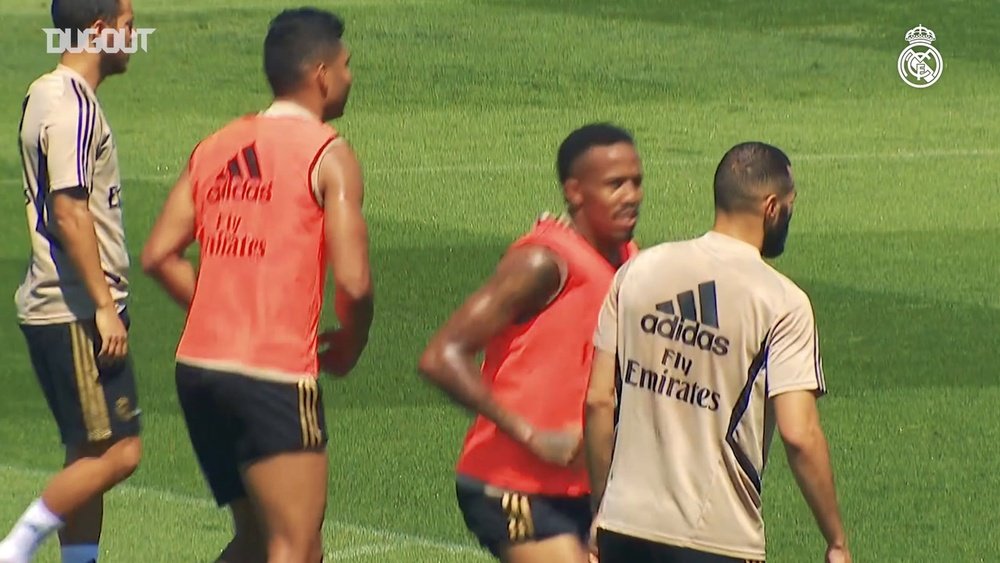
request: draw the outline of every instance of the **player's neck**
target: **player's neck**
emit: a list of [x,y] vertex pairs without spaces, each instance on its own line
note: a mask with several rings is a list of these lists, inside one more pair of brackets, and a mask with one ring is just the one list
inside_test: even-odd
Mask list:
[[95,93],[105,77],[101,73],[99,60],[88,53],[64,53],[60,59],[60,64],[72,70],[81,76]]
[[323,121],[323,109],[321,103],[316,103],[301,95],[287,95],[285,96],[279,96],[274,98],[273,103],[293,104],[302,108],[310,113],[318,120]]
[[606,241],[597,237],[593,229],[584,221],[580,221],[577,217],[570,215],[570,227],[575,231],[604,257],[608,262],[617,267],[622,263],[621,246],[618,242],[612,241]]
[[714,225],[712,231],[735,239],[746,243],[758,249],[762,248],[764,235],[760,217],[740,214],[729,214],[717,213]]

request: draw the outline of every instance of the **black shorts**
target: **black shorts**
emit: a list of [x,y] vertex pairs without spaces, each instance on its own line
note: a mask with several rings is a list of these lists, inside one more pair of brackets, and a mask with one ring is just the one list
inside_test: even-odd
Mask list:
[[539,541],[567,534],[575,536],[584,544],[588,541],[592,516],[589,496],[573,497],[564,497],[524,494],[518,492],[498,489],[471,478],[459,475],[456,480],[456,488],[458,503],[467,527],[477,538],[480,544],[499,559],[507,547],[525,542]]
[[750,560],[734,558],[669,545],[650,541],[612,532],[598,528],[597,535],[600,563],[764,563]]
[[218,505],[223,506],[246,496],[241,474],[242,469],[256,461],[279,454],[306,451],[324,451],[327,443],[327,434],[321,391],[316,380],[304,380],[286,383],[255,379],[243,375],[194,367],[179,363],[176,367],[177,392],[196,457]]
[[[140,414],[136,384],[131,355],[111,365],[99,365],[96,360],[101,344],[94,319],[66,323],[43,325],[21,325],[35,373],[57,425],[62,442],[68,449],[75,449],[91,443],[113,441],[140,434]],[[123,310],[122,319],[127,329],[131,326],[128,315]]]

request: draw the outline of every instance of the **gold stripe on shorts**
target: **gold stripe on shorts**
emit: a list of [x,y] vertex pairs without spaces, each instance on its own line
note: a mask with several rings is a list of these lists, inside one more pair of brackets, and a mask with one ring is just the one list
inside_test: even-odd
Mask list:
[[513,542],[519,542],[528,540],[534,536],[534,527],[529,496],[517,493],[507,492],[502,496],[501,505],[508,519],[507,526],[509,539]]
[[525,538],[530,538],[534,537],[534,527],[532,513],[529,498],[525,495],[519,495],[520,509],[519,511],[521,516],[524,529]]
[[319,446],[322,440],[322,433],[319,426],[318,407],[318,389],[316,379],[303,379],[298,381],[298,401],[300,424],[302,435],[302,442],[305,448],[310,448]]
[[106,400],[103,387],[99,381],[99,373],[94,352],[94,342],[79,323],[70,323],[70,331],[75,377],[85,427],[89,441],[101,441],[111,437],[111,429]]

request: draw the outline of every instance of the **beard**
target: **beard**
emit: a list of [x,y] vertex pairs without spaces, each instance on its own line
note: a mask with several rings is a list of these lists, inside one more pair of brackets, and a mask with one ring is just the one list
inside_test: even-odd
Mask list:
[[103,55],[100,62],[102,75],[106,77],[126,73],[129,61],[129,55],[125,53],[119,53]]
[[761,253],[764,258],[775,258],[779,256],[784,252],[786,240],[788,235],[791,217],[791,213],[787,207],[782,207],[774,224],[771,227],[765,226],[765,230]]

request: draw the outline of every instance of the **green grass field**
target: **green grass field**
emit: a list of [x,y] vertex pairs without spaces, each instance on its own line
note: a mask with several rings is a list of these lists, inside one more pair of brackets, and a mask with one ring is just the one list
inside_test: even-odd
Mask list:
[[[986,0],[956,0],[768,2],[619,0],[346,0],[320,4],[345,16],[355,78],[347,116],[336,125],[354,144],[365,168],[377,296],[376,320],[369,349],[350,379],[323,381],[332,461],[326,546],[330,561],[392,562],[488,561],[464,528],[454,500],[452,466],[469,418],[416,376],[416,359],[432,332],[487,274],[508,243],[530,225],[537,213],[561,205],[554,168],[556,146],[571,129],[590,120],[614,120],[636,133],[646,170],[646,195],[638,236],[641,245],[700,234],[711,225],[711,176],[718,158],[734,143],[752,138],[774,143],[790,153],[800,193],[787,251],[775,264],[810,293],[817,311],[830,394],[821,404],[856,562],[998,562],[1000,429],[997,345],[1000,334],[1000,226],[1000,115],[997,46],[1000,6]],[[234,116],[261,108],[269,99],[261,68],[262,41],[269,19],[290,2],[274,0],[135,0],[138,27],[155,27],[147,53],[135,54],[128,74],[108,80],[98,93],[117,136],[130,247],[136,258],[168,188],[196,142]],[[145,462],[127,486],[110,494],[102,560],[111,563],[209,561],[229,537],[229,516],[214,507],[194,461],[174,391],[172,355],[184,315],[135,266],[132,347],[137,364],[145,428]],[[0,40],[0,217],[0,286],[11,298],[0,310],[0,527],[5,531],[62,461],[58,437],[29,365],[12,300],[28,253],[16,135],[22,96],[30,81],[56,64],[44,50],[48,0],[0,0],[6,32]],[[765,476],[765,509],[771,562],[821,561],[824,545],[778,449]],[[905,86],[895,71],[905,32],[919,23],[935,30],[945,66],[941,81],[924,91]],[[57,562],[56,542],[48,543],[37,560]]]

